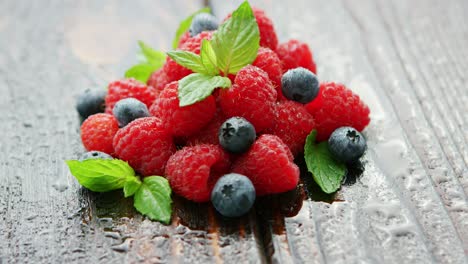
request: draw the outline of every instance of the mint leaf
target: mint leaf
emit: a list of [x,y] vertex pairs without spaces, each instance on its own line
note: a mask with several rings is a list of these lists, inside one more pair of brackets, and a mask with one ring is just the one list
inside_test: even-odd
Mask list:
[[210,44],[207,40],[203,40],[201,47],[200,54],[202,55],[198,55],[192,52],[179,50],[171,51],[167,52],[168,56],[180,65],[193,71],[197,73],[201,73],[206,75],[210,75],[214,76],[220,73],[216,69],[216,56]]
[[160,221],[164,223],[168,224],[170,220],[172,211],[171,205],[172,201],[171,196],[171,190],[170,186],[168,182],[165,178],[158,176],[152,176],[148,177],[145,177],[140,187],[136,192],[134,198],[134,207],[141,213],[149,217],[150,219]]
[[78,181],[81,185],[92,191],[99,192],[105,192],[122,188],[124,187],[125,183],[129,177],[135,177],[135,171],[124,161],[116,159],[109,160],[95,159],[81,161],[75,160],[67,160],[66,162],[72,174]]
[[194,53],[186,51],[178,50],[174,51],[171,51],[167,53],[169,57],[170,57],[180,65],[191,70],[195,72],[204,73],[206,73],[205,68],[202,63],[200,56]]
[[136,177],[127,177],[127,179],[123,187],[124,195],[125,197],[129,197],[133,195],[140,187],[142,183],[139,178],[139,177],[134,176]]
[[231,82],[229,78],[220,76],[212,76],[199,73],[194,73],[185,77],[179,81],[178,95],[179,99],[179,104],[181,107],[193,104],[204,99],[210,95],[216,87],[226,88],[231,86]]
[[133,66],[125,72],[125,78],[133,78],[141,82],[146,84],[147,81],[153,72],[157,70],[162,67],[166,60],[166,56],[164,52],[154,50],[143,42],[142,41],[138,41],[140,48],[140,53],[139,57],[140,63]]
[[149,46],[143,42],[142,41],[138,41],[138,43],[140,47],[142,56],[140,56],[141,58],[140,57],[141,62],[151,65],[156,69],[154,70],[161,68],[164,63],[166,59],[166,56],[164,52],[154,50]]
[[173,45],[173,49],[176,49],[180,40],[181,36],[187,31],[188,31],[190,27],[194,16],[200,13],[209,13],[211,12],[210,8],[206,7],[206,8],[201,9],[191,15],[182,21],[177,30],[176,33],[175,37],[172,44]]
[[146,83],[149,78],[154,71],[155,71],[155,67],[149,64],[138,64],[128,69],[125,73],[125,77],[128,78],[133,78],[143,83]]
[[211,43],[217,58],[217,67],[226,75],[229,73],[235,74],[242,68],[255,60],[259,46],[260,35],[258,26],[254,15],[249,3],[246,1],[237,8],[232,14],[232,17],[220,26],[213,36]]
[[216,67],[217,67],[217,60],[216,55],[211,44],[208,40],[204,39],[203,38],[200,52],[201,62],[202,64],[206,70],[206,74],[211,75],[217,75],[220,73],[219,72]]
[[317,131],[313,130],[307,137],[304,149],[305,161],[309,172],[311,172],[314,179],[325,193],[332,193],[338,190],[345,175],[346,171],[345,165],[334,160],[331,155],[328,149],[328,142],[322,142],[317,145],[315,142]]

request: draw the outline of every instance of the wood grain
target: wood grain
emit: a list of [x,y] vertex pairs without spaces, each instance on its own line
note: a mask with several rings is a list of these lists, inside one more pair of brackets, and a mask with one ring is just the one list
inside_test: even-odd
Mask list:
[[[447,4],[418,1],[329,1],[325,4],[319,1],[297,1],[285,6],[259,0],[251,3],[265,9],[273,19],[281,41],[291,38],[298,38],[310,44],[317,62],[320,80],[342,81],[358,93],[371,107],[372,123],[365,133],[369,140],[369,150],[366,156],[365,170],[354,185],[343,187],[339,194],[343,202],[328,204],[307,199],[297,216],[284,218],[284,233],[272,234],[271,260],[283,262],[341,262],[345,263],[368,262],[418,262],[465,263],[467,251],[468,209],[466,194],[467,173],[466,158],[466,97],[468,93],[465,83],[466,76],[464,72],[467,37],[463,13],[466,9],[466,2],[458,1]],[[242,1],[234,1],[231,6],[214,2],[215,13],[223,16]]]
[[238,220],[222,219],[209,204],[195,204],[175,196],[173,222],[167,226],[147,220],[134,211],[131,199],[125,199],[120,192],[97,194],[81,188],[68,170],[63,160],[76,157],[84,151],[79,138],[79,121],[74,109],[75,96],[87,87],[105,87],[107,82],[119,77],[135,61],[136,41],[140,39],[159,49],[168,50],[178,22],[192,12],[207,4],[211,5],[216,15],[221,19],[243,1],[98,1],[0,1],[0,8],[0,180],[0,263],[252,263],[466,263],[468,252],[468,128],[467,107],[468,2],[462,0],[446,2],[432,0],[360,1],[333,0],[326,3],[316,0],[294,0],[285,4],[264,0],[252,0],[251,4],[263,8],[273,18],[281,42],[294,37],[307,42],[313,49],[321,81],[341,81],[360,95],[371,107],[373,123],[365,132],[370,149],[364,158],[364,171],[352,171],[342,189],[334,196],[325,196],[318,189],[307,172],[303,171],[301,184],[296,190],[280,195],[260,198],[250,214]]

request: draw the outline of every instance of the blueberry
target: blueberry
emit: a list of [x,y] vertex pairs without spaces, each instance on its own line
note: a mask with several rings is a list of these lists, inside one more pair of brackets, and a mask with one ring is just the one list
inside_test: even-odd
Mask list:
[[255,140],[256,136],[255,128],[250,122],[245,119],[241,117],[232,117],[225,121],[221,126],[218,134],[218,138],[221,146],[226,150],[233,153],[240,153],[244,152],[248,150]]
[[89,151],[91,152],[87,152],[82,155],[79,160],[82,161],[92,159],[113,159],[113,157],[103,152],[97,151]]
[[256,195],[255,189],[251,181],[245,176],[235,173],[231,173],[223,176],[218,180],[213,189],[211,195],[211,201],[218,212],[222,215],[228,217],[238,217],[248,212],[254,203]]
[[106,91],[103,89],[98,89],[94,90],[88,89],[78,96],[77,101],[76,108],[80,116],[84,120],[89,116],[95,114],[104,112],[105,106],[105,101]]
[[192,37],[197,35],[203,31],[212,31],[217,29],[218,27],[218,23],[216,17],[210,14],[206,13],[202,13],[195,15],[192,21],[192,23],[189,30],[190,34]]
[[366,141],[362,134],[355,129],[351,127],[340,127],[333,132],[330,137],[328,141],[328,146],[331,153],[334,158],[339,161],[346,163],[352,163],[358,161],[359,159],[364,153],[367,147]]
[[146,117],[150,116],[148,109],[146,105],[140,101],[134,98],[127,98],[121,100],[116,103],[113,109],[113,114],[118,121],[120,127],[124,127],[132,121],[138,118]]
[[289,70],[282,76],[281,84],[282,82],[282,89],[283,95],[287,98],[298,102],[304,104],[311,102],[317,95],[319,91],[319,82],[315,74],[304,68],[301,67]]

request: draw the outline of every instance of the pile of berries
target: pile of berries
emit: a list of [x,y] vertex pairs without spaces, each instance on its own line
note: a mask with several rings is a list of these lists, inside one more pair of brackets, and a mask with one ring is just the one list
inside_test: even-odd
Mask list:
[[[299,180],[299,169],[293,159],[303,153],[306,139],[313,129],[317,131],[317,141],[329,141],[330,151],[336,159],[347,163],[354,162],[362,156],[366,148],[365,140],[360,133],[369,123],[369,109],[356,94],[341,84],[332,82],[319,82],[312,53],[307,44],[295,39],[279,44],[271,19],[261,10],[253,8],[260,33],[260,47],[256,59],[233,75],[228,76],[232,83],[232,87],[225,89],[216,89],[213,94],[200,101],[188,106],[180,106],[178,94],[179,81],[193,72],[168,57],[163,67],[153,72],[146,84],[130,78],[111,82],[106,93],[99,91],[87,91],[79,98],[77,108],[84,121],[81,127],[81,137],[84,147],[89,151],[95,151],[88,158],[116,158],[126,161],[142,176],[160,175],[166,177],[175,193],[195,202],[211,202],[222,215],[233,217],[246,213],[253,204],[256,196],[280,193],[296,188]],[[217,19],[210,14],[201,14],[194,17],[191,27],[180,39],[178,49],[199,54],[202,41],[211,38],[218,25]]]

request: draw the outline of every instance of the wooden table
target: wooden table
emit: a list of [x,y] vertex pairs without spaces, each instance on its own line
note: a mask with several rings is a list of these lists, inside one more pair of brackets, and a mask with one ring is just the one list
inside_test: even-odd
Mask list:
[[141,39],[159,49],[168,50],[179,21],[205,4],[211,5],[215,14],[221,19],[241,1],[122,1],[24,1],[2,0],[0,7],[0,263],[151,263],[172,262],[205,263],[216,262],[239,263],[275,262],[290,263],[466,263],[468,251],[468,99],[468,17],[468,1],[404,0],[327,1],[309,0],[281,1],[251,0],[252,4],[265,9],[274,20],[281,41],[296,37],[310,44],[317,62],[319,79],[343,82],[359,94],[371,106],[372,122],[366,133],[369,145],[363,174],[351,180],[333,197],[321,196],[306,173],[298,190],[279,196],[260,199],[252,213],[236,222],[218,217],[210,205],[196,205],[176,197],[173,223],[167,226],[147,220],[134,211],[131,199],[124,199],[120,192],[101,194],[92,193],[80,187],[67,168],[63,160],[76,157],[84,151],[79,138],[79,124],[74,105],[76,95],[87,87],[103,87],[110,81],[121,77],[125,69],[136,61],[137,40]]

